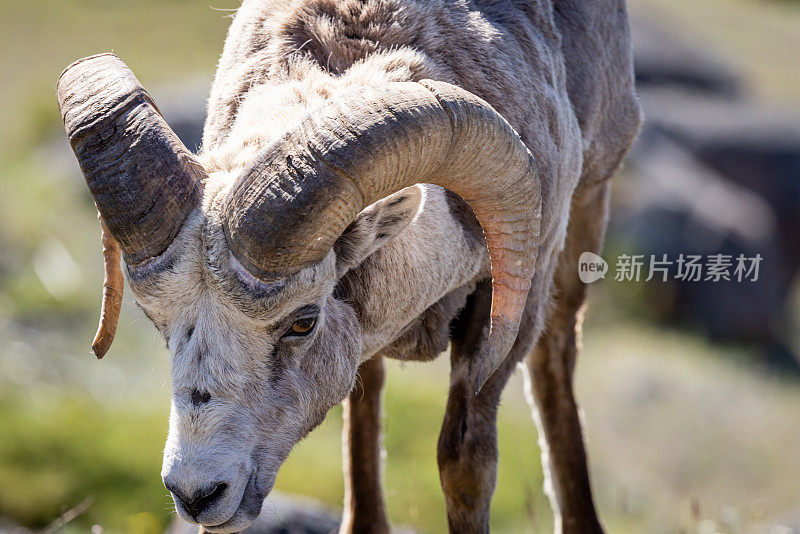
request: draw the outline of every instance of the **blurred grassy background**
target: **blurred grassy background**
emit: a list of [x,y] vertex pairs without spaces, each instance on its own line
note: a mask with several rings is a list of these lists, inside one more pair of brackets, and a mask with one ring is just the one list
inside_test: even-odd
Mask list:
[[[80,531],[98,523],[110,532],[161,532],[175,513],[159,476],[162,446],[166,433],[169,389],[168,358],[158,335],[127,296],[116,344],[102,364],[94,360],[88,348],[95,326],[102,277],[97,223],[89,195],[50,147],[65,143],[53,91],[59,71],[76,58],[110,49],[126,59],[146,86],[198,76],[210,81],[236,0],[214,0],[214,4],[187,0],[44,0],[29,2],[0,1],[0,264],[0,519],[36,529],[49,525],[62,513],[91,495],[94,503],[69,527]],[[800,515],[800,421],[795,414],[800,401],[799,384],[762,374],[747,363],[747,352],[645,322],[636,306],[636,287],[602,284],[594,288],[584,350],[578,369],[577,390],[584,410],[595,486],[601,512],[612,532],[763,532],[773,534]],[[657,12],[660,21],[719,50],[745,75],[749,90],[763,101],[795,107],[800,103],[800,3],[775,0],[633,0],[633,12]],[[387,495],[392,521],[428,532],[445,532],[444,504],[439,485],[434,452],[448,384],[446,356],[429,365],[390,365],[386,398]],[[500,419],[501,464],[491,523],[495,532],[551,532],[552,520],[542,486],[537,438],[517,375],[506,393]],[[340,446],[341,415],[338,409],[293,454],[277,479],[279,490],[310,495],[338,507],[342,497]]]

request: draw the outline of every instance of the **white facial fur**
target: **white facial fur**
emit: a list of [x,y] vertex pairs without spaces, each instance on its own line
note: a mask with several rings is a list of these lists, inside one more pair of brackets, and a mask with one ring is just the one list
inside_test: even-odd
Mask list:
[[[164,336],[171,355],[173,393],[169,433],[165,450],[162,477],[173,495],[179,515],[215,533],[242,530],[257,516],[263,500],[274,484],[276,473],[295,443],[320,423],[329,409],[339,403],[352,389],[362,354],[362,328],[351,306],[333,297],[334,286],[341,275],[410,224],[419,209],[421,195],[415,187],[405,193],[406,201],[395,207],[383,208],[390,202],[382,201],[363,213],[384,209],[364,223],[350,226],[347,260],[337,258],[333,250],[323,261],[274,284],[263,283],[246,272],[231,255],[222,232],[219,208],[232,178],[228,174],[213,175],[205,185],[204,204],[191,214],[177,238],[164,254],[142,265],[128,267],[126,276],[140,306]],[[304,337],[286,335],[295,320],[316,316],[314,331]],[[205,506],[185,506],[185,502],[206,496]],[[374,226],[386,214],[391,226]]]

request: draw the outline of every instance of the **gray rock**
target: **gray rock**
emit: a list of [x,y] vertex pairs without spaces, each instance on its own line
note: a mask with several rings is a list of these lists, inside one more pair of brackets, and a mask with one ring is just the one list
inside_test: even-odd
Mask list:
[[[339,515],[325,505],[317,501],[304,497],[273,493],[267,498],[262,506],[261,514],[253,524],[242,533],[251,534],[328,534],[337,529],[340,522]],[[176,517],[168,531],[168,534],[197,534],[198,529],[197,525],[191,525]]]
[[638,87],[673,87],[728,99],[737,98],[743,93],[739,75],[724,60],[713,53],[708,46],[693,41],[682,34],[670,33],[652,19],[641,16],[634,16],[631,25],[634,48],[635,72]]
[[656,129],[648,128],[630,156],[630,180],[626,183],[624,200],[615,207],[611,228],[613,239],[626,244],[626,253],[638,253],[660,257],[663,253],[673,262],[679,254],[703,256],[703,262],[711,254],[752,257],[760,254],[762,259],[757,281],[680,281],[675,279],[678,265],[672,265],[668,282],[650,282],[643,293],[647,305],[659,318],[698,330],[703,330],[714,339],[749,344],[760,350],[765,362],[776,368],[800,373],[800,365],[790,349],[788,330],[790,288],[800,261],[789,253],[783,241],[783,223],[775,206],[760,193],[738,184],[697,158],[690,150]]
[[[243,531],[243,534],[328,534],[337,532],[341,521],[339,512],[320,502],[304,496],[290,495],[272,492],[262,506],[260,515],[252,525]],[[168,529],[167,534],[197,534],[198,526],[189,524],[177,517]],[[402,528],[393,528],[394,534],[415,534],[412,530]]]

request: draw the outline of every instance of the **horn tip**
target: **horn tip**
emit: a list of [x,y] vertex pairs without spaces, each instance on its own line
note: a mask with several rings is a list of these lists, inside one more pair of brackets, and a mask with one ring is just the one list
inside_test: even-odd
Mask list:
[[475,382],[475,396],[479,395],[483,387],[502,363],[506,356],[500,354],[493,346],[494,344],[490,341],[482,352],[479,358],[480,363],[478,369]]
[[[475,383],[475,394],[478,395],[485,384],[499,367],[504,363],[516,340],[519,329],[519,319],[509,321],[500,315],[492,316],[489,335],[483,348],[480,352],[479,365]],[[492,309],[496,304],[493,298]]]
[[474,395],[477,397],[480,393],[483,386],[488,379],[485,372],[485,366],[481,365],[479,369],[475,384]]
[[96,335],[91,347],[93,352],[98,360],[102,359],[110,348],[110,342],[107,342],[107,339]]

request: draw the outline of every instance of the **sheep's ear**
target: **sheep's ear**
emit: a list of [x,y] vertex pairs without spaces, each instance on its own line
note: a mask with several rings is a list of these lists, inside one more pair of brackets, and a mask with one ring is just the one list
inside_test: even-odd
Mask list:
[[423,188],[417,185],[402,190],[375,203],[364,209],[346,229],[334,244],[334,248],[337,264],[337,275],[341,276],[354,267],[358,265],[371,254],[387,243],[409,225],[416,216],[423,198]]

